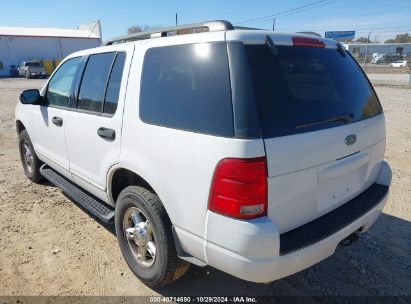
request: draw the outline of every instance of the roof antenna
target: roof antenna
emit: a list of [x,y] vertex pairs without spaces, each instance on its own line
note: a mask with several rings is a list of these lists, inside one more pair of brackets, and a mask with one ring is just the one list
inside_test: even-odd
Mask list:
[[275,31],[275,22],[276,22],[275,18],[273,18],[273,22],[272,31]]
[[175,17],[175,23],[177,27],[178,24],[178,15],[176,12]]

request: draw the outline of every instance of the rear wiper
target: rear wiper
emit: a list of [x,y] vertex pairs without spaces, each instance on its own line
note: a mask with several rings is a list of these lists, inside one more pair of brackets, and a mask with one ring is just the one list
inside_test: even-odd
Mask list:
[[278,50],[272,39],[269,35],[266,35],[265,38],[265,45],[267,45],[273,55],[278,55]]
[[336,122],[340,122],[347,123],[352,120],[352,119],[354,116],[354,114],[350,113],[349,114],[345,114],[339,115],[333,117],[327,118],[312,122],[299,125],[295,126],[294,130],[295,129],[305,128],[320,124],[325,123]]
[[337,50],[340,54],[342,57],[346,57],[346,52],[343,46],[340,42],[337,42]]

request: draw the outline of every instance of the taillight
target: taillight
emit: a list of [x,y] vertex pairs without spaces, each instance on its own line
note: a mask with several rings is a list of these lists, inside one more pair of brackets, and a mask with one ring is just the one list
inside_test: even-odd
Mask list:
[[228,158],[220,161],[215,170],[209,197],[209,210],[224,215],[241,219],[248,219],[255,218],[267,215],[267,183],[266,160],[265,156],[258,158]]
[[298,46],[315,47],[324,48],[325,46],[324,42],[323,42],[320,40],[315,38],[305,37],[292,37],[293,46]]

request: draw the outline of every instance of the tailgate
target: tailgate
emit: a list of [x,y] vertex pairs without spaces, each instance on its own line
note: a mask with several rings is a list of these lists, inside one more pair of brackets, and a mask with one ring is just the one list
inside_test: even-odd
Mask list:
[[[367,188],[375,181],[384,153],[385,142],[384,115],[341,127],[302,134],[281,138],[265,140],[269,178],[268,179],[268,217],[274,222],[281,233],[291,230],[335,209],[359,194]],[[348,134],[357,134],[357,142],[349,146],[345,144],[345,138]],[[283,153],[279,151],[290,151],[290,153]]]
[[325,43],[320,38],[290,37],[289,45],[280,45],[280,41],[272,41],[268,39],[264,45],[245,45],[260,121],[266,151],[268,175],[268,194],[269,198],[268,215],[274,222],[281,233],[302,225],[338,207],[362,192],[374,182],[383,157],[385,144],[385,121],[381,106],[375,93],[367,78],[353,58],[338,45],[328,39]]

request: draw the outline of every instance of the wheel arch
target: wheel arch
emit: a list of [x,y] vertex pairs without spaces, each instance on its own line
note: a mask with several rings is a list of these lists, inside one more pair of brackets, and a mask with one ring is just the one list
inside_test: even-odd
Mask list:
[[19,120],[16,120],[15,125],[16,123],[16,129],[18,136],[21,132],[22,131],[26,129],[26,128],[24,124]]
[[[127,187],[134,185],[143,187],[151,191],[158,196],[165,210],[168,217],[173,225],[176,214],[172,207],[166,204],[167,200],[163,200],[165,195],[167,198],[167,192],[164,188],[160,189],[159,185],[157,185],[147,176],[143,174],[138,174],[139,170],[131,169],[123,164],[118,164],[111,168],[107,176],[107,195],[109,202],[112,206],[115,206],[117,198],[121,191]],[[187,247],[187,237],[183,245],[181,237],[172,225],[172,233],[178,256],[184,260],[202,267],[207,264],[202,260],[206,260],[201,257],[194,257],[189,249],[190,246]],[[160,193],[155,189],[166,192],[164,193]]]
[[151,183],[145,178],[140,174],[123,166],[118,166],[111,169],[108,175],[107,184],[108,194],[108,198],[111,204],[114,206],[119,195],[122,190],[127,187],[132,185],[139,186],[143,187],[149,190],[158,195]]

